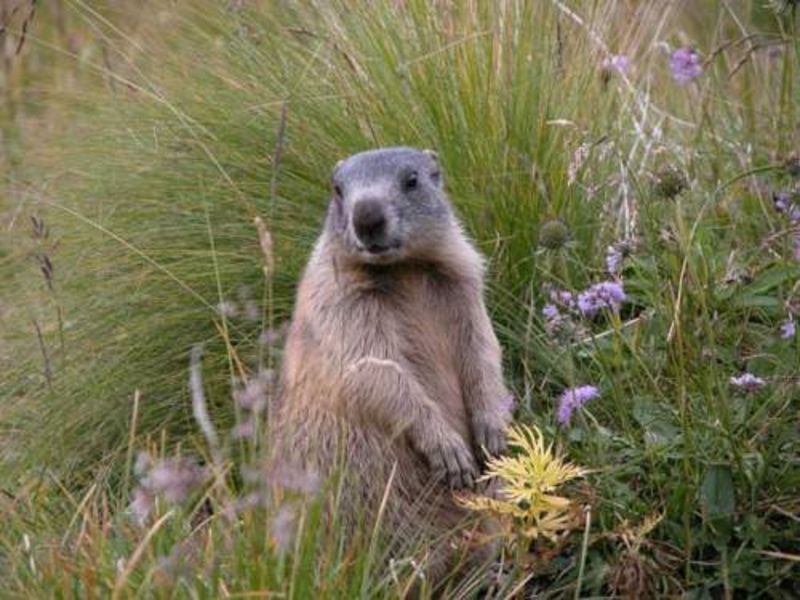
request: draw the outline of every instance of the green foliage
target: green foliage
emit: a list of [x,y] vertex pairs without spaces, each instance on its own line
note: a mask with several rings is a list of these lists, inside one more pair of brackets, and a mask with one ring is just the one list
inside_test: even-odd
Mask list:
[[[630,570],[654,593],[785,595],[797,584],[798,338],[780,339],[777,328],[798,307],[800,268],[792,255],[795,230],[773,207],[770,191],[795,187],[798,44],[794,13],[775,14],[760,2],[698,3],[688,8],[549,2],[431,4],[420,0],[354,5],[348,2],[146,3],[134,14],[70,2],[66,24],[76,39],[53,38],[46,12],[33,24],[20,62],[50,84],[51,94],[16,94],[3,126],[3,237],[0,241],[0,369],[0,477],[10,524],[0,536],[2,567],[17,594],[108,595],[119,576],[117,561],[143,546],[142,560],[125,585],[126,592],[208,596],[269,588],[300,598],[315,593],[346,597],[396,594],[368,550],[307,529],[288,560],[261,533],[270,515],[248,514],[234,526],[215,518],[202,543],[204,577],[183,577],[176,588],[159,586],[156,562],[187,538],[187,516],[176,512],[148,539],[125,520],[131,447],[158,439],[165,454],[177,446],[205,453],[186,388],[190,347],[202,342],[210,416],[221,432],[237,422],[229,382],[275,364],[281,357],[258,340],[288,318],[297,278],[321,224],[331,168],[339,158],[371,146],[407,144],[438,150],[448,188],[467,229],[489,260],[491,311],[506,354],[508,377],[520,400],[518,416],[559,440],[570,460],[592,469],[592,533],[582,554],[580,535],[538,568],[528,586],[543,595],[625,593]],[[624,239],[632,249],[619,268],[627,298],[619,313],[607,311],[553,336],[541,312],[552,288],[578,292],[607,277],[606,248]],[[704,57],[704,74],[683,87],[670,79],[668,50],[690,42]],[[555,425],[556,400],[564,388],[585,384],[603,390],[565,428]],[[254,218],[262,216],[273,236],[276,271],[266,281]],[[554,250],[542,236],[544,223],[563,223],[570,238]],[[746,370],[764,378],[766,386],[747,393],[728,381]],[[600,68],[608,52],[632,58],[626,75]],[[654,514],[663,515],[632,545],[629,529]],[[225,442],[235,467],[251,457],[234,442]],[[48,231],[31,234],[30,216],[42,219]],[[225,483],[236,494],[236,468]]]

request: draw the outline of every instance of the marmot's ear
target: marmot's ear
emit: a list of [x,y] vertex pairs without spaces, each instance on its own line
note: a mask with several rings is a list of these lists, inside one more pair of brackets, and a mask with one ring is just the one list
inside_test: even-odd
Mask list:
[[337,194],[332,193],[328,206],[328,217],[334,229],[338,234],[344,231],[346,227],[346,219],[342,199]]
[[337,162],[332,171],[334,173],[343,165],[344,161],[343,159],[338,161]]
[[432,159],[435,165],[434,170],[431,174],[431,178],[440,188],[443,187],[442,183],[441,168],[439,165],[439,161],[438,154],[434,150],[426,149],[421,152],[427,156]]

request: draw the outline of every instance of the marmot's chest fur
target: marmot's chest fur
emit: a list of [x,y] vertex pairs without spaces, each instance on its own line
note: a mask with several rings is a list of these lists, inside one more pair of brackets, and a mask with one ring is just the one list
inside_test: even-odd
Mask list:
[[365,290],[362,301],[376,303],[379,307],[379,319],[391,319],[396,321],[400,342],[400,354],[430,398],[440,406],[449,424],[468,441],[470,437],[459,374],[459,333],[463,325],[464,314],[459,312],[459,283],[432,267],[416,265],[412,268],[389,270],[371,274],[374,288]]

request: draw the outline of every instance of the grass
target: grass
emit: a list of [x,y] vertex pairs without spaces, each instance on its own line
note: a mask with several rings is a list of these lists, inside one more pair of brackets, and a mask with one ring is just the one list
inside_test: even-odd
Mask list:
[[[592,517],[556,548],[534,546],[497,597],[523,585],[545,597],[684,594],[691,597],[784,597],[798,586],[798,340],[779,337],[779,327],[799,305],[800,264],[793,255],[794,228],[774,209],[771,192],[796,188],[798,42],[794,13],[779,13],[759,1],[711,2],[682,7],[612,2],[461,3],[435,10],[420,0],[355,7],[346,2],[234,3],[148,4],[143,12],[72,0],[59,20],[44,7],[29,26],[23,51],[6,70],[3,136],[3,237],[0,243],[2,290],[0,481],[4,491],[0,560],[8,593],[20,595],[260,595],[402,596],[411,562],[397,582],[370,555],[370,539],[348,545],[336,531],[317,527],[313,501],[292,549],[281,551],[270,532],[275,510],[245,512],[233,523],[218,517],[192,534],[189,515],[208,498],[218,507],[244,493],[239,472],[260,450],[224,437],[220,471],[187,508],[160,506],[144,530],[129,523],[133,450],[148,446],[157,454],[212,454],[191,412],[189,349],[204,344],[203,377],[211,422],[224,433],[241,418],[231,398],[231,383],[279,362],[280,352],[258,340],[288,318],[295,282],[321,224],[331,168],[339,158],[370,146],[407,144],[438,150],[449,190],[471,236],[489,259],[489,307],[505,351],[508,380],[518,397],[517,420],[537,425],[575,463],[592,470],[580,495]],[[550,334],[542,315],[550,287],[578,292],[606,278],[605,248],[624,239],[633,247],[620,274],[628,299],[619,312],[577,321],[573,333]],[[703,57],[703,75],[683,87],[669,76],[669,49],[694,45]],[[555,421],[557,399],[565,388],[586,384],[601,390],[565,427]],[[255,217],[262,216],[274,238],[275,271],[265,280]],[[184,571],[164,569],[158,559],[188,544],[198,554]],[[568,242],[545,249],[539,231],[556,218],[568,229]],[[746,370],[764,378],[766,386],[750,394],[732,387],[728,379]],[[600,67],[608,53],[631,57],[626,76]],[[675,176],[686,185],[675,195],[663,193]],[[221,302],[235,302],[239,312],[218,311]],[[7,35],[22,35],[18,14]],[[31,235],[31,215],[46,227]]]

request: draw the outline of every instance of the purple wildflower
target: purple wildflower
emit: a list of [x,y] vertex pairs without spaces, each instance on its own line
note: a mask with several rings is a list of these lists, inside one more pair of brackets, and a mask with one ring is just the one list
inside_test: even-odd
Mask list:
[[632,254],[637,244],[636,239],[627,239],[617,241],[607,247],[606,256],[606,264],[609,275],[613,276],[617,276],[621,273],[624,259]]
[[615,71],[621,74],[626,74],[630,67],[631,63],[630,59],[627,55],[621,54],[619,55],[611,55],[605,58],[602,63],[602,67],[608,71]]
[[281,552],[285,552],[291,549],[296,533],[296,511],[291,505],[284,504],[278,510],[272,521],[271,529],[273,540],[277,548]]
[[239,286],[237,296],[245,318],[250,321],[260,321],[262,314],[262,312],[258,304],[252,299],[252,295],[250,287],[246,285]]
[[233,439],[247,439],[252,440],[255,438],[256,430],[256,424],[254,416],[250,416],[250,417],[239,423],[231,430],[231,435]]
[[542,312],[544,323],[544,329],[548,336],[552,338],[556,338],[561,334],[569,331],[574,328],[570,315],[562,312],[556,304],[548,304],[543,307]]
[[607,247],[606,256],[606,261],[607,271],[611,276],[616,275],[620,272],[624,256],[622,250],[615,244]]
[[228,502],[223,507],[221,513],[226,519],[233,519],[238,515],[246,511],[267,506],[266,496],[260,492],[252,492],[238,498],[234,501]]
[[139,451],[133,466],[133,472],[138,477],[143,477],[151,467],[153,463],[152,457],[147,451]]
[[782,323],[780,327],[780,337],[783,339],[789,339],[794,337],[796,333],[796,328],[794,320],[791,315],[787,320]]
[[542,314],[546,322],[553,321],[557,319],[560,315],[558,308],[553,304],[546,304],[542,310]]
[[319,492],[322,484],[322,479],[316,472],[288,464],[284,464],[279,466],[244,469],[242,475],[246,481],[260,485],[271,485],[286,491],[294,492],[306,495],[313,495]]
[[141,486],[147,491],[155,495],[162,495],[167,501],[178,503],[185,501],[197,487],[203,483],[208,477],[208,470],[198,464],[195,460],[188,457],[166,458],[158,462],[152,467],[147,475],[141,479]]
[[800,206],[793,202],[793,196],[790,192],[784,191],[780,191],[773,194],[773,201],[775,209],[778,213],[785,215],[789,221],[791,225],[800,225]]
[[558,305],[561,305],[565,307],[570,308],[574,307],[575,300],[574,296],[571,292],[564,290],[553,289],[549,291],[549,296],[552,302]]
[[259,336],[259,344],[263,346],[279,346],[284,340],[288,332],[288,321],[273,328],[264,329]]
[[149,491],[142,487],[138,486],[134,489],[133,495],[133,499],[129,505],[128,510],[137,524],[141,526],[145,523],[149,515],[153,510],[155,502],[155,496]]
[[582,407],[586,402],[599,396],[599,391],[597,387],[589,385],[585,385],[573,388],[569,388],[563,392],[559,399],[559,404],[556,418],[558,423],[563,426],[568,424],[574,411]]
[[235,318],[239,313],[238,307],[235,302],[227,300],[223,300],[217,304],[216,308],[219,315],[226,318]]
[[269,397],[274,387],[276,376],[274,370],[268,369],[264,369],[259,371],[256,377],[251,378],[244,387],[238,389],[233,392],[234,399],[239,407],[250,412],[259,413],[263,411],[267,406]]
[[568,313],[562,313],[558,306],[554,304],[548,304],[543,307],[542,312],[544,320],[544,327],[546,334],[552,338],[557,337],[570,331],[574,328],[571,317]]
[[619,309],[620,305],[626,300],[626,296],[622,284],[614,281],[607,281],[594,284],[589,288],[578,295],[577,305],[578,309],[585,317],[592,318],[602,309],[609,309],[615,312]]
[[761,378],[747,372],[745,372],[739,376],[730,378],[730,384],[747,392],[754,392],[765,385],[765,381]]
[[795,228],[792,232],[793,256],[794,260],[800,261],[800,205],[794,202],[792,193],[785,191],[780,191],[773,194],[773,201],[775,209],[778,213],[782,214],[788,219],[790,227]]
[[683,86],[703,74],[703,68],[699,54],[692,47],[682,47],[673,52],[670,58],[670,67],[674,81]]
[[791,198],[791,194],[786,191],[780,191],[773,194],[773,203],[776,211],[783,214],[789,214],[789,211],[792,205]]

